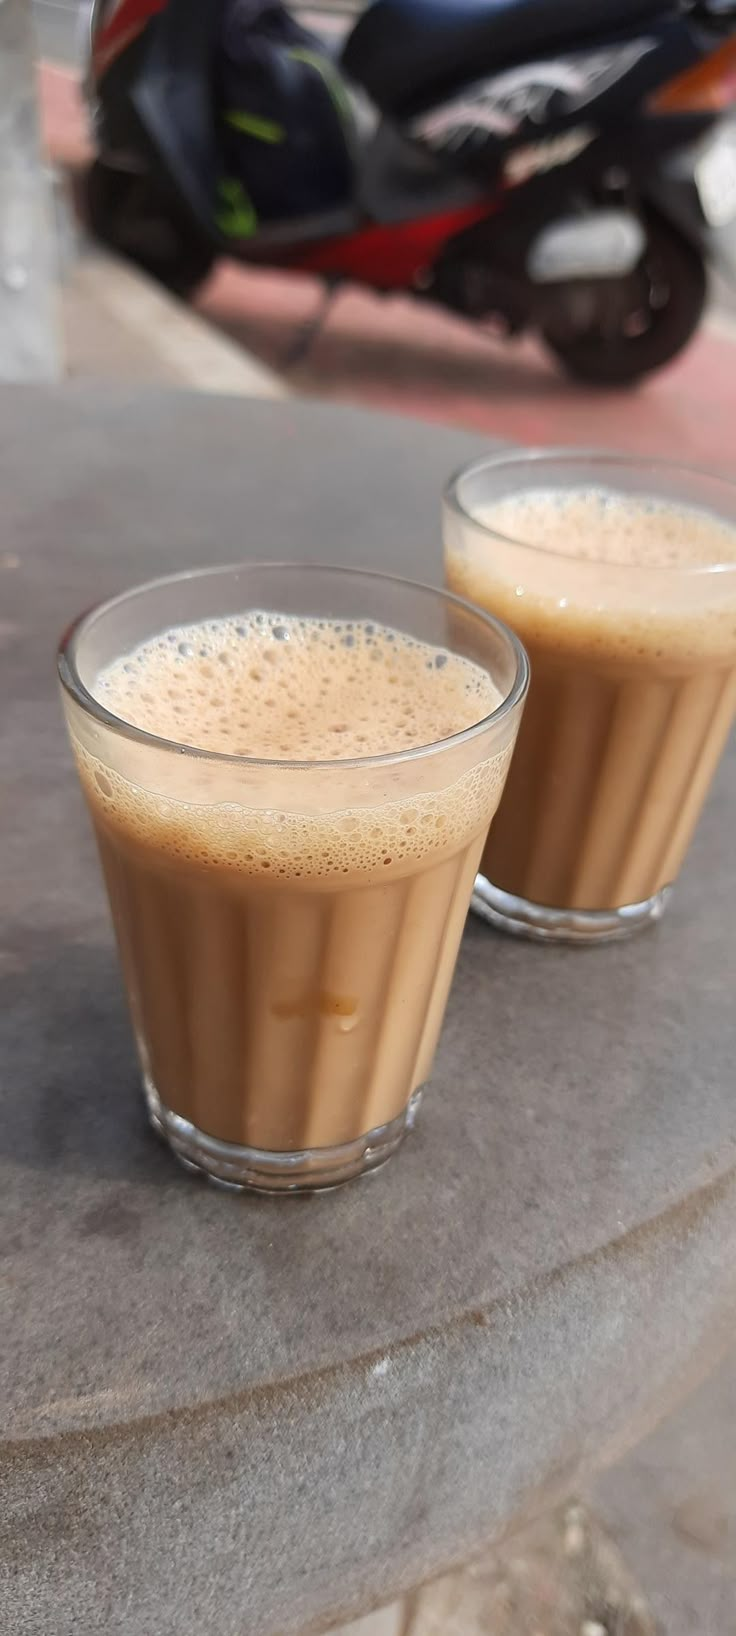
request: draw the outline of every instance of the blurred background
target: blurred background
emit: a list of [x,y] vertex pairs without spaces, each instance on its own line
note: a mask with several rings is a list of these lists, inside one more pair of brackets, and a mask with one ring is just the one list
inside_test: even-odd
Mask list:
[[[527,335],[510,341],[427,304],[389,295],[381,299],[347,284],[338,293],[322,327],[308,348],[300,348],[300,336],[319,310],[321,287],[315,279],[282,275],[221,261],[196,297],[196,310],[214,331],[268,367],[290,390],[379,406],[528,442],[596,444],[715,462],[731,459],[736,301],[726,280],[715,275],[706,323],[682,356],[647,381],[643,390],[620,394],[588,389],[566,379],[547,352]],[[83,168],[90,151],[90,137],[78,87],[80,65],[88,46],[88,12],[74,0],[31,0],[40,57],[39,76],[41,118],[46,156],[57,171]],[[318,11],[299,9],[300,20],[338,42],[352,24],[355,8],[327,2]],[[67,365],[72,374],[104,366],[89,353],[93,337],[80,334],[75,310],[73,316],[75,334]]]

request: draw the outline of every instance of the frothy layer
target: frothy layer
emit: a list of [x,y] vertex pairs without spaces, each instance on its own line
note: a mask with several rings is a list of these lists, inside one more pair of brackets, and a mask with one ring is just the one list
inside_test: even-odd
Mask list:
[[109,710],[133,725],[164,738],[209,751],[272,760],[343,760],[424,747],[474,725],[497,707],[501,698],[486,672],[461,657],[374,624],[298,619],[257,612],[235,619],[224,619],[176,628],[142,645],[101,673],[94,691]]
[[334,760],[331,766],[306,769],[200,760],[117,740],[105,762],[78,741],[75,746],[82,779],[97,822],[115,830],[118,844],[142,847],[181,863],[235,871],[253,880],[326,884],[409,873],[461,848],[486,830],[500,799],[511,752],[509,730],[426,757],[375,768],[349,767],[348,759],[419,747],[472,726],[501,702],[488,675],[455,655],[370,624],[342,624],[253,616],[174,630],[142,647],[101,674],[94,690],[111,711],[145,730],[202,748],[260,758]]
[[506,620],[530,647],[626,662],[670,663],[676,666],[733,662],[736,657],[736,529],[709,513],[644,497],[639,500],[596,489],[557,491],[539,489],[508,497],[476,512],[478,522],[497,532],[498,539],[451,520],[446,535],[447,578],[451,588]]
[[601,488],[573,490],[530,490],[519,496],[511,496],[477,512],[479,521],[511,539],[560,555],[586,561],[652,568],[697,568],[723,563],[736,563],[736,531],[716,516],[692,508],[672,506],[658,499],[632,499]]

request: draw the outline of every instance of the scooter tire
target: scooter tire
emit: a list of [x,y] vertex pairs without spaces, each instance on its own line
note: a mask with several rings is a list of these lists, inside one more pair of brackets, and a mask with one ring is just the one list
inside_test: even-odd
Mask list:
[[168,200],[161,197],[146,174],[118,168],[97,157],[77,183],[79,211],[94,237],[107,248],[129,260],[182,300],[190,299],[209,276],[216,260],[215,254],[199,239],[187,220],[177,217]]
[[564,339],[558,338],[548,328],[542,332],[547,345],[570,376],[589,385],[612,388],[625,388],[668,364],[689,344],[701,321],[707,299],[707,275],[702,256],[682,235],[665,223],[648,224],[650,234],[645,261],[650,260],[653,275],[664,282],[667,292],[666,302],[649,308],[651,324],[640,333],[611,335],[602,331]]

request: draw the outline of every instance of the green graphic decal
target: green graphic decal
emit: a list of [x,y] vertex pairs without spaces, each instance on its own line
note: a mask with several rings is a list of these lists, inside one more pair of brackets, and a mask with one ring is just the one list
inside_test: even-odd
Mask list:
[[243,185],[239,180],[232,178],[222,178],[218,184],[218,204],[215,217],[216,223],[222,233],[237,238],[247,238],[254,235],[258,227],[257,214]]
[[282,126],[275,122],[254,114],[250,114],[242,110],[230,110],[225,113],[224,120],[230,127],[239,132],[251,136],[268,144],[279,144],[285,140],[285,132]]
[[350,132],[352,124],[351,109],[350,102],[341,78],[329,60],[322,57],[317,53],[304,48],[294,48],[289,52],[292,58],[314,68],[321,75],[340,120]]

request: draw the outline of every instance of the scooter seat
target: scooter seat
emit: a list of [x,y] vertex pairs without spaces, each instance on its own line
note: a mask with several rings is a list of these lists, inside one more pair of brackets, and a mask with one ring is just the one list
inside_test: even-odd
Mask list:
[[589,44],[609,32],[646,25],[647,19],[666,10],[666,0],[374,0],[358,21],[345,46],[341,63],[349,77],[363,87],[378,107],[388,113],[411,112],[483,73],[531,59],[539,51]]

